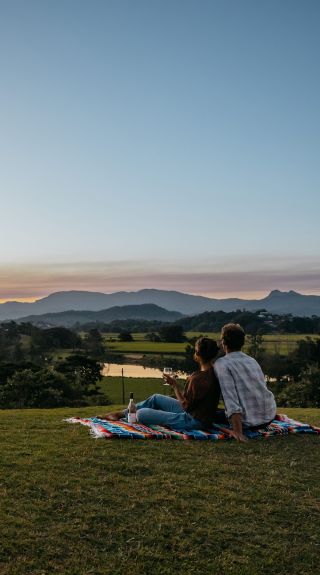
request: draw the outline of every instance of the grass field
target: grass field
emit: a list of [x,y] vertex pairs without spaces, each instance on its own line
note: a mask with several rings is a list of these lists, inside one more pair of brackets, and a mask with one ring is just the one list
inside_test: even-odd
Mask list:
[[[133,334],[134,341],[130,342],[120,342],[116,340],[116,334],[113,334],[111,339],[108,334],[105,340],[110,350],[115,352],[124,353],[159,354],[183,355],[187,343],[174,343],[150,342],[144,339],[146,334],[138,333]],[[318,337],[313,334],[278,334],[274,335],[267,335],[263,336],[263,348],[271,353],[280,353],[285,355],[294,350],[298,341],[307,337]],[[216,340],[220,340],[220,333],[211,333],[211,332],[200,334],[200,332],[186,332],[187,338],[198,337],[201,335],[206,335]]]
[[[130,392],[133,392],[135,401],[140,401],[154,393],[169,394],[169,387],[163,385],[163,380],[154,378],[144,378],[124,377],[125,401],[129,401],[129,396]],[[105,393],[113,404],[118,404],[122,402],[122,377],[115,377],[109,376],[103,378],[99,384],[104,393]]]
[[[0,575],[125,575],[310,575],[318,573],[320,531],[319,512],[320,438],[312,436],[279,437],[239,444],[231,441],[219,443],[93,440],[85,427],[63,423],[62,418],[72,415],[94,415],[98,408],[0,411],[1,438],[0,523]],[[289,415],[320,425],[320,410],[287,409]]]

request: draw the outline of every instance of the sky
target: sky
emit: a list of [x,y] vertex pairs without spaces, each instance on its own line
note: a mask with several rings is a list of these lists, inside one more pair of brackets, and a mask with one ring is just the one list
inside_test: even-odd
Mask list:
[[56,291],[74,289],[106,292],[148,288],[171,289],[214,297],[264,297],[272,288],[320,295],[320,193],[319,141],[320,127],[320,81],[319,70],[320,42],[320,2],[314,0],[31,0],[0,0],[0,219],[0,302],[11,299],[32,300]]

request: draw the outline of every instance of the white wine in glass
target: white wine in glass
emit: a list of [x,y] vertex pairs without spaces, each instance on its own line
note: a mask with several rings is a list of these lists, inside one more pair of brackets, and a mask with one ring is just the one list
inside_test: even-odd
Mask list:
[[[163,375],[170,375],[168,376],[173,377],[173,369],[169,367],[164,367],[163,371]],[[171,385],[169,384],[165,381],[164,380],[164,385],[169,386]]]

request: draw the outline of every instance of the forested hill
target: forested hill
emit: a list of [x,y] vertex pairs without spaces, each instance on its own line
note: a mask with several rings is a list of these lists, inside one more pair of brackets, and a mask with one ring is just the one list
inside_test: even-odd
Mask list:
[[207,312],[194,316],[186,317],[179,319],[176,323],[182,326],[184,331],[206,332],[211,331],[217,332],[228,322],[238,323],[249,333],[256,333],[258,332],[266,334],[275,332],[280,333],[293,333],[320,334],[320,317],[316,316],[311,318],[307,317],[295,317],[290,314],[286,315],[282,315],[272,314],[265,311],[251,312],[237,310],[236,312]]
[[48,327],[63,326],[69,328],[86,330],[97,328],[104,332],[119,332],[125,330],[132,332],[158,332],[162,325],[169,323],[181,326],[185,332],[189,331],[202,332],[219,332],[224,324],[231,322],[240,323],[248,333],[291,333],[320,334],[320,317],[296,317],[289,314],[285,315],[272,314],[264,310],[256,312],[239,311],[233,312],[207,312],[189,317],[175,312],[170,312],[154,305],[149,305],[116,307],[100,312],[80,312],[72,311],[53,314],[46,314],[39,316],[29,316],[19,321],[23,323],[31,323],[40,327]]
[[77,311],[73,310],[57,313],[50,313],[38,315],[33,315],[22,318],[18,321],[25,323],[30,323],[41,326],[57,326],[72,327],[92,323],[107,324],[116,320],[125,320],[134,319],[165,322],[173,322],[182,317],[182,313],[170,311],[153,304],[145,304],[143,305],[117,306],[105,310],[97,311]]
[[[231,322],[240,323],[247,333],[253,334],[258,333],[268,334],[269,333],[280,333],[313,334],[320,335],[320,317],[316,317],[310,318],[278,315],[269,313],[264,311],[258,312],[250,312],[238,311],[236,312],[206,312],[195,316],[185,317],[179,319],[170,325],[180,325],[184,332],[199,332],[204,334],[211,332],[219,332],[225,324]],[[128,319],[124,320],[115,320],[107,324],[91,322],[82,326],[82,329],[88,330],[96,327],[103,332],[116,333],[125,330],[132,332],[158,332],[163,325],[163,322],[155,321],[149,321],[141,319]]]

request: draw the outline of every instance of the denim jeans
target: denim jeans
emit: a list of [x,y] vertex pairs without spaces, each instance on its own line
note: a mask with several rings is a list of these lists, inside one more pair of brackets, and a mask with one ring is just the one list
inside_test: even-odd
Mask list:
[[137,403],[137,421],[147,426],[150,425],[162,425],[167,426],[178,431],[185,430],[200,429],[204,429],[204,425],[199,420],[195,419],[182,408],[178,400],[171,397],[159,394],[155,394],[141,402]]

